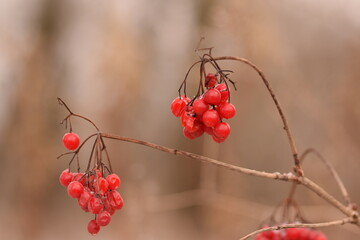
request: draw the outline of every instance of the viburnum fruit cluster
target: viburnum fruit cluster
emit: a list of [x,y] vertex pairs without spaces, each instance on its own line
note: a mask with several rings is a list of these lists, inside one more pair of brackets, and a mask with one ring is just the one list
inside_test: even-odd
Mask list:
[[192,100],[184,95],[179,97],[175,98],[171,104],[171,111],[175,116],[180,118],[183,129],[183,135],[189,139],[194,139],[201,136],[205,132],[210,135],[215,142],[220,143],[226,140],[230,133],[230,125],[222,120],[225,119],[229,119],[235,116],[236,112],[235,106],[229,102],[229,96],[230,92],[226,83],[218,83],[217,77],[213,74],[208,74],[205,79],[205,85],[206,91],[201,95],[197,96]]
[[322,233],[322,232],[307,228],[289,228],[287,229],[277,230],[273,231],[269,231],[263,232],[257,235],[256,236],[255,240],[327,240],[326,236]]
[[77,199],[79,205],[82,210],[95,214],[95,219],[89,221],[88,226],[88,230],[92,235],[96,235],[99,232],[100,228],[109,224],[111,217],[115,212],[123,207],[123,200],[119,192],[116,191],[121,182],[119,177],[113,173],[109,175],[105,178],[100,170],[96,169],[85,173],[74,173],[69,171],[69,169],[65,169],[61,174],[59,179],[61,185],[67,187],[67,192],[70,197]]

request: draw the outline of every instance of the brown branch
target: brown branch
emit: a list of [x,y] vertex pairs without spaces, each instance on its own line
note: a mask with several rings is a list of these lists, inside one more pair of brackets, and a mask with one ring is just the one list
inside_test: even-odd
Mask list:
[[213,159],[193,153],[188,152],[174,149],[162,146],[152,143],[136,139],[120,136],[104,133],[100,133],[101,137],[111,139],[134,143],[149,147],[157,150],[169,153],[176,155],[180,155],[207,163],[211,164],[241,173],[254,176],[277,180],[280,180],[292,182],[296,182],[303,185],[314,192],[322,198],[345,214],[346,216],[351,217],[357,222],[358,214],[356,211],[354,211],[341,203],[328,193],[322,188],[318,185],[309,179],[305,177],[297,177],[291,173],[287,173],[283,174],[277,172],[271,173],[241,167],[226,163]]
[[288,124],[287,120],[280,104],[274,92],[271,87],[269,82],[262,71],[254,64],[248,60],[243,58],[230,56],[223,56],[221,57],[215,57],[207,61],[212,61],[212,60],[216,61],[221,60],[233,60],[242,62],[250,66],[251,67],[258,73],[266,87],[272,98],[275,104],[282,121],[284,126],[283,126],[288,138],[289,143],[293,156],[295,164],[295,169],[294,169],[298,176],[303,176],[303,172],[301,168],[297,149],[296,144]]
[[337,183],[342,194],[348,206],[352,205],[352,203],[347,190],[344,184],[339,175],[334,167],[328,159],[327,159],[322,155],[315,149],[311,148],[309,148],[303,153],[301,158],[302,162],[302,164],[308,154],[312,153],[320,159],[326,166]]
[[348,217],[343,219],[334,221],[321,223],[305,224],[301,223],[297,224],[286,224],[275,226],[264,228],[257,230],[245,236],[238,240],[245,240],[249,238],[262,232],[274,230],[277,230],[289,228],[317,228],[326,227],[343,225],[347,223],[354,223],[354,219],[352,217]]

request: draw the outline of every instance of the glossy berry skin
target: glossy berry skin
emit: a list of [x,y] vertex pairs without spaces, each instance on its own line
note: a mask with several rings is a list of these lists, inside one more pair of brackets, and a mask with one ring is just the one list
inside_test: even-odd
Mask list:
[[124,203],[123,204],[123,200],[120,194],[116,191],[110,191],[112,192],[108,192],[108,200],[110,205],[113,209],[117,210],[122,208]]
[[80,182],[76,181],[72,181],[72,183],[71,181],[67,188],[68,195],[73,198],[79,198],[83,192],[84,191],[84,187],[83,186]]
[[221,94],[219,90],[214,88],[211,88],[204,93],[204,97],[203,98],[206,103],[212,105],[216,105],[220,103],[221,101]]
[[185,110],[186,106],[187,103],[190,102],[190,99],[184,96],[179,97],[181,98],[175,98],[171,104],[171,110],[174,116],[179,117],[180,117],[184,110]]
[[69,169],[65,169],[61,174],[59,178],[60,184],[63,186],[67,187],[69,185],[73,178],[73,173],[69,172]]
[[229,91],[225,83],[220,83],[222,84],[219,84],[214,88],[220,91],[219,92],[221,93],[221,102],[226,102],[228,100],[229,96]]
[[224,102],[226,103],[224,103],[220,104],[217,109],[217,110],[219,113],[220,117],[227,119],[229,119],[235,116],[236,112],[235,106],[233,104]]
[[90,220],[88,224],[88,227],[87,228],[89,233],[93,235],[95,235],[100,231],[100,227],[96,221],[97,220],[92,219],[94,220]]
[[105,226],[109,224],[111,219],[111,217],[110,213],[106,211],[101,211],[103,212],[100,212],[97,216],[96,220],[99,226]]
[[211,109],[207,111],[203,114],[202,121],[203,119],[203,124],[208,127],[213,127],[217,125],[220,120],[220,118],[218,112],[215,110]]
[[108,183],[108,187],[110,190],[114,190],[116,189],[120,186],[121,182],[121,181],[117,174],[113,173],[113,174],[108,175],[106,179]]
[[187,138],[191,140],[201,136],[204,132],[204,129],[202,125],[201,126],[191,129],[193,130],[188,130],[188,128],[184,127],[183,131],[183,135]]
[[215,86],[217,82],[217,78],[214,74],[211,73],[207,74],[207,75],[205,79],[205,87],[207,88],[211,88]]
[[85,211],[89,211],[88,208],[88,203],[92,196],[92,195],[89,191],[85,190],[84,190],[80,197],[79,199],[78,197],[78,203],[81,208]]
[[298,228],[288,228],[290,229],[286,229],[286,232],[287,240],[296,240],[301,239],[300,236],[300,235],[303,230],[304,229]]
[[200,98],[196,99],[193,103],[193,109],[196,114],[201,115],[209,109],[209,104],[208,104],[202,99],[198,99]]
[[215,126],[213,135],[217,138],[219,139],[223,139],[225,140],[228,136],[230,133],[230,125],[227,123],[224,122],[220,123]]
[[68,133],[67,133],[64,135],[62,140],[65,147],[69,150],[74,150],[78,147],[80,143],[80,139],[78,135],[72,132]]
[[74,173],[74,177],[73,181],[79,181],[83,186],[85,182],[85,180],[84,173]]
[[96,214],[97,214],[103,209],[103,205],[101,200],[99,198],[95,197],[91,197],[88,203],[88,209],[91,213]]

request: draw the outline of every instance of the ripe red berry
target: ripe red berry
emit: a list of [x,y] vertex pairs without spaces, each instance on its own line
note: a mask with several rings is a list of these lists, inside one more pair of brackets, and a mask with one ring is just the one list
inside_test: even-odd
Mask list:
[[314,239],[317,240],[327,240],[327,239],[325,235],[323,233],[319,232],[319,235]]
[[93,185],[95,185],[95,189],[96,193],[103,195],[108,191],[108,183],[105,178],[99,177],[101,178],[98,178],[95,184]]
[[214,88],[211,88],[204,93],[204,97],[203,98],[205,102],[212,105],[216,105],[220,103],[222,98],[221,94],[219,90]]
[[80,182],[76,181],[72,181],[72,183],[71,181],[67,188],[68,195],[73,198],[79,198],[83,192],[84,191],[84,187],[83,186]]
[[228,100],[229,96],[229,90],[226,84],[224,83],[220,83],[222,84],[219,84],[214,88],[220,91],[221,95],[221,102],[224,102]]
[[114,190],[115,191],[112,191],[108,192],[108,200],[110,204],[110,206],[116,210],[120,209],[122,208],[124,203],[123,204],[123,200],[121,196],[118,192]]
[[85,180],[84,173],[74,173],[74,177],[73,181],[79,181],[83,186],[85,182]]
[[79,199],[78,197],[78,203],[81,208],[85,211],[87,212],[88,210],[88,203],[92,196],[92,195],[88,190],[84,190],[80,197]]
[[99,226],[104,226],[108,225],[111,219],[111,217],[110,213],[106,211],[101,211],[103,212],[100,212],[97,216],[96,220]]
[[209,73],[209,75],[208,73],[205,79],[205,87],[207,88],[211,88],[215,86],[217,82],[217,77],[213,74]]
[[201,115],[209,109],[209,105],[202,99],[199,98],[197,99],[193,102],[193,109],[196,114]]
[[230,128],[229,124],[228,124],[224,122],[217,124],[214,128],[214,133],[213,133],[216,138],[225,140],[228,136],[230,133]]
[[99,232],[100,228],[100,227],[96,221],[97,220],[90,220],[88,224],[88,227],[87,228],[89,233],[93,235],[95,235]]
[[101,200],[99,198],[95,197],[91,197],[88,203],[88,209],[91,213],[98,214],[103,208],[104,207]]
[[210,127],[204,126],[204,132],[205,132],[210,135],[213,135],[213,127]]
[[108,183],[108,187],[110,190],[114,190],[118,188],[120,185],[121,181],[117,174],[113,173],[113,174],[108,175],[106,179]]
[[69,169],[65,169],[61,174],[59,178],[60,184],[66,187],[69,185],[73,178],[73,173],[69,172]]
[[70,150],[74,150],[78,147],[80,143],[80,139],[78,135],[72,132],[68,133],[67,133],[64,135],[62,140],[65,147]]
[[181,115],[185,109],[188,102],[190,102],[190,99],[184,96],[179,97],[175,98],[171,104],[171,110],[174,116],[175,115],[177,117],[181,116]]
[[296,240],[300,239],[300,235],[302,231],[302,229],[300,228],[288,228],[290,229],[286,229],[286,234],[287,240]]
[[235,116],[236,112],[235,106],[233,104],[224,102],[226,103],[224,103],[220,104],[217,109],[217,110],[219,113],[220,117],[224,118],[229,119]]
[[215,110],[211,109],[209,110],[208,110],[204,113],[202,118],[204,125],[208,127],[212,127],[216,126],[220,119],[218,112]]
[[204,129],[202,124],[200,127],[193,128],[196,130],[189,130],[188,128],[184,127],[183,131],[183,135],[187,138],[191,140],[201,136],[204,132]]

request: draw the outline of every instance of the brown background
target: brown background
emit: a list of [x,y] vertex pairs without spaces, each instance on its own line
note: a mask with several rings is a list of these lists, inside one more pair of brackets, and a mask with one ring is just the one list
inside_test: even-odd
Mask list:
[[[354,202],[360,203],[359,181],[360,157],[360,103],[359,98],[360,78],[360,4],[357,0],[341,1],[311,1],[205,0],[199,1],[183,0],[161,1],[130,0],[106,1],[80,0],[1,0],[0,5],[0,170],[0,239],[93,239],[85,230],[91,215],[81,211],[77,204],[58,183],[58,176],[67,165],[67,159],[56,160],[56,156],[65,151],[60,140],[66,130],[58,124],[65,115],[65,110],[57,105],[56,97],[61,96],[75,112],[88,116],[96,122],[103,131],[137,138],[167,146],[194,152],[237,165],[261,170],[286,172],[291,170],[291,154],[277,112],[257,75],[247,67],[236,63],[222,63],[222,67],[235,70],[233,77],[239,89],[231,98],[237,109],[237,116],[229,121],[233,130],[228,140],[219,146],[206,137],[191,141],[183,138],[178,120],[169,112],[169,104],[177,94],[177,89],[191,63],[198,58],[193,51],[202,35],[206,37],[205,45],[215,47],[214,56],[235,55],[247,58],[258,65],[267,75],[282,104],[301,152],[310,146],[318,149],[334,164],[349,190]],[[125,200],[125,207],[113,217],[111,224],[102,230],[96,239],[237,239],[258,227],[287,193],[290,184],[247,176],[127,143],[107,141],[115,171],[122,177],[121,192]],[[342,214],[312,193],[300,187],[296,197],[307,219],[314,223],[342,218]],[[309,157],[305,167],[306,174],[341,200],[340,195],[335,183],[323,166],[315,157]],[[329,239],[358,239],[360,230],[353,226],[323,228]],[[73,121],[75,130],[83,138],[94,130],[83,121]],[[194,73],[191,77],[194,91],[197,77]],[[89,149],[84,149],[82,160],[86,160]]]

